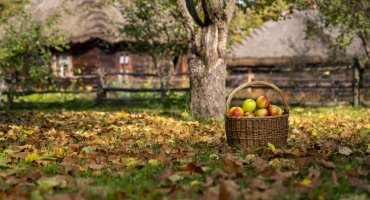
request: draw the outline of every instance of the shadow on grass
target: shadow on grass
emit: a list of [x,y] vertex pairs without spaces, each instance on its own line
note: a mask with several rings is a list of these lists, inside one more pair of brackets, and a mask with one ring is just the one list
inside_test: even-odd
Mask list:
[[124,111],[132,113],[137,113],[141,112],[154,113],[158,114],[160,116],[173,118],[179,120],[191,120],[193,119],[189,113],[188,104],[186,101],[180,101],[174,102],[168,101],[164,103],[156,102],[133,102],[111,103],[102,103],[98,104],[95,100],[83,99],[74,100],[63,102],[51,102],[39,103],[19,102],[15,103],[11,106],[4,106],[0,107],[0,111],[36,111],[47,112],[70,111],[92,111],[111,112]]

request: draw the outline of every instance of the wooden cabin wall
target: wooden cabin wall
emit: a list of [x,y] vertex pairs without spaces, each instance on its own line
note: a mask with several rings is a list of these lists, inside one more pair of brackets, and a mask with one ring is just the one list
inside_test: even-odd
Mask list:
[[80,75],[85,74],[83,75],[90,74],[94,74],[99,67],[100,65],[100,55],[101,53],[98,48],[94,47],[95,48],[83,49],[73,48],[71,52],[72,58],[73,67],[75,75],[77,74]]

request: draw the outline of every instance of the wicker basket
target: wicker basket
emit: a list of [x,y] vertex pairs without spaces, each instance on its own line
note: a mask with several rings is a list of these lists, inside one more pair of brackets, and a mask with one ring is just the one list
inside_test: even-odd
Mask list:
[[[276,147],[280,147],[285,145],[287,140],[289,125],[288,121],[289,115],[289,110],[286,98],[282,91],[278,87],[273,84],[266,82],[260,81],[256,81],[243,84],[232,91],[230,95],[227,100],[226,107],[225,122],[225,126],[227,138],[228,145],[235,147],[239,146],[244,147],[261,146],[265,146],[269,143],[273,143]],[[254,117],[233,117],[228,114],[229,107],[234,95],[240,90],[244,88],[250,87],[256,85],[262,85],[270,87],[280,94],[281,97],[284,104],[284,113],[280,116]]]

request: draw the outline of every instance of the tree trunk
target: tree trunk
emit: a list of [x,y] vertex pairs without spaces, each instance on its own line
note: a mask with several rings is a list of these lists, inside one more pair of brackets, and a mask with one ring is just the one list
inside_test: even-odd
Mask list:
[[188,63],[190,71],[190,80],[191,92],[190,109],[195,118],[218,118],[222,117],[225,111],[225,94],[226,76],[227,38],[229,25],[234,12],[236,0],[225,1],[213,0],[200,0],[204,14],[203,21],[199,16],[195,5],[196,1],[190,0],[177,0],[178,7],[180,11],[182,20],[187,33],[189,42]]
[[190,78],[190,86],[191,90],[190,99],[190,107],[192,114],[198,118],[221,117],[225,110],[225,97],[226,69],[226,65],[223,59],[218,65],[211,68],[201,73],[202,69],[207,69],[204,65],[202,60],[198,57],[194,57],[189,59],[189,65],[191,73]]

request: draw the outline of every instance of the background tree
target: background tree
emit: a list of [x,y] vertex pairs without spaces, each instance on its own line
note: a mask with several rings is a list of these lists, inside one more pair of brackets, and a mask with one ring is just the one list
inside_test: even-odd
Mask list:
[[324,28],[339,30],[339,34],[335,39],[335,43],[337,47],[343,49],[349,45],[352,41],[354,37],[360,38],[368,60],[370,59],[370,45],[369,47],[370,37],[369,33],[370,31],[370,1],[366,0],[333,0],[329,1],[323,0],[287,0],[290,2],[298,9],[304,9],[311,8],[319,11],[320,18],[323,23],[321,29]]
[[[127,20],[124,23],[121,30],[124,37],[130,38],[133,42],[128,44],[126,48],[130,52],[134,53],[150,55],[153,61],[154,67],[158,74],[160,81],[162,92],[161,99],[164,100],[165,96],[165,89],[169,87],[170,67],[176,66],[178,59],[178,57],[186,52],[186,38],[185,31],[181,23],[177,19],[179,15],[174,4],[169,0],[137,0],[127,5],[127,1],[121,1],[122,9],[122,13]],[[172,65],[164,64],[164,62],[173,61]]]
[[259,27],[265,22],[271,20],[278,20],[282,13],[290,9],[290,4],[284,0],[276,0],[269,2],[264,2],[267,3],[262,5],[250,4],[246,4],[240,0],[237,4],[238,7],[235,9],[235,13],[230,25],[229,35],[229,39],[228,41],[230,47],[233,43],[242,41],[245,37],[249,35],[254,29]]
[[17,13],[17,9],[18,11],[26,2],[26,0],[20,0],[16,1],[12,0],[0,0],[0,23],[3,23],[4,21],[5,20],[11,16]]
[[7,84],[8,101],[11,105],[16,90],[31,90],[38,89],[41,87],[50,87],[49,82],[53,77],[53,73],[51,69],[52,54],[52,50],[62,50],[65,46],[63,37],[59,35],[57,30],[54,25],[57,19],[56,17],[51,17],[45,22],[38,22],[31,20],[30,13],[24,7],[20,7],[10,16],[1,27],[2,31],[0,43],[0,77],[5,77]]

